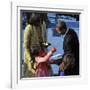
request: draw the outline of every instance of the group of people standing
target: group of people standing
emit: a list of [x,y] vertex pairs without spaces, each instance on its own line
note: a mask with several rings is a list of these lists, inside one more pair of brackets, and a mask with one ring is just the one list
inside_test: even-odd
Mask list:
[[66,23],[64,21],[60,21],[55,28],[55,29],[59,34],[64,36],[64,40],[63,44],[64,54],[61,59],[55,60],[50,60],[50,57],[54,54],[52,53],[56,52],[56,48],[54,47],[53,46],[49,52],[47,49],[47,48],[50,44],[48,43],[46,33],[47,33],[46,28],[46,24],[44,16],[41,12],[41,14],[39,13],[32,13],[32,14],[29,20],[29,23],[26,25],[24,33],[24,76],[27,77],[41,77],[52,76],[52,73],[51,64],[56,64],[58,65],[60,70],[59,70],[59,74],[57,75],[61,75],[60,73],[63,72],[64,72],[64,75],[79,75],[79,43],[78,38],[75,32],[74,31],[74,30],[67,28]]

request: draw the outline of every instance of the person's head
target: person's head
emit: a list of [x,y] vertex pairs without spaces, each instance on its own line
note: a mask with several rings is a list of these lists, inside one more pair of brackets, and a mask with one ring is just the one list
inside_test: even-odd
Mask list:
[[31,51],[33,56],[35,56],[35,57],[39,55],[41,48],[38,46],[33,46]]
[[59,21],[56,27],[56,32],[61,33],[59,34],[64,35],[67,29],[66,23],[63,21]]
[[32,14],[29,21],[30,24],[35,26],[39,26],[40,24],[40,15],[36,13],[32,13]]
[[68,54],[64,55],[63,61],[65,66],[65,69],[69,69],[74,68],[75,64],[75,58],[73,54]]
[[42,24],[44,20],[46,24],[48,18],[47,17],[47,13],[39,13],[40,15],[41,22]]

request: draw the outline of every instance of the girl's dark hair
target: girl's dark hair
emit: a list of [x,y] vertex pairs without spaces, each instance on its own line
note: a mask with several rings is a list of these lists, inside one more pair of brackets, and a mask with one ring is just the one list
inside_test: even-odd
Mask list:
[[40,25],[40,15],[36,13],[32,13],[32,14],[29,20],[29,23],[32,25],[38,26],[39,23]]
[[38,56],[39,54],[39,50],[37,49],[35,49],[33,53],[33,56]]
[[33,46],[31,50],[32,55],[34,56],[38,56],[41,48],[39,47],[41,46]]

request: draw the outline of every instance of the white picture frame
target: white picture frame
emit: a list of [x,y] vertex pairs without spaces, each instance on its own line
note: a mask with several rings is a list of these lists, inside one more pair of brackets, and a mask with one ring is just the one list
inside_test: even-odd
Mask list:
[[[13,88],[17,88],[21,87],[19,88],[28,87],[42,87],[53,86],[68,85],[72,84],[76,85],[79,84],[83,84],[87,83],[87,55],[86,51],[87,45],[87,31],[84,30],[87,30],[87,26],[86,22],[87,18],[87,8],[84,6],[76,6],[62,5],[64,4],[59,5],[58,3],[52,3],[47,5],[44,3],[38,3],[33,5],[29,2],[11,2],[11,32],[12,30],[11,35],[12,40],[11,41],[12,47],[11,51],[12,55],[11,60],[11,73],[12,71],[11,80],[11,87]],[[34,10],[39,11],[37,10],[44,11],[50,11],[67,12],[73,12],[80,13],[80,75],[78,76],[72,76],[56,77],[40,78],[31,78],[23,79],[25,78],[21,79],[20,76],[20,11],[21,9],[26,10]]]

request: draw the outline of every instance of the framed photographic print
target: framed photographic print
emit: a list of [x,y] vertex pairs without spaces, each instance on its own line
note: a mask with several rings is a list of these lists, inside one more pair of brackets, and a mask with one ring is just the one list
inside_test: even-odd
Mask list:
[[59,4],[58,3],[49,5],[39,4],[39,3],[32,6],[29,2],[22,2],[24,3],[18,2],[14,2],[12,3],[11,4],[11,26],[12,34],[11,32],[12,43],[11,41],[12,47],[12,58],[11,62],[12,74],[11,81],[12,85],[12,88],[19,87],[34,87],[49,86],[60,85],[86,83],[87,81],[87,76],[86,63],[87,65],[86,56],[86,43],[88,43],[84,40],[86,36],[86,31],[85,33],[86,27],[86,11],[85,7],[71,6],[59,6]]

